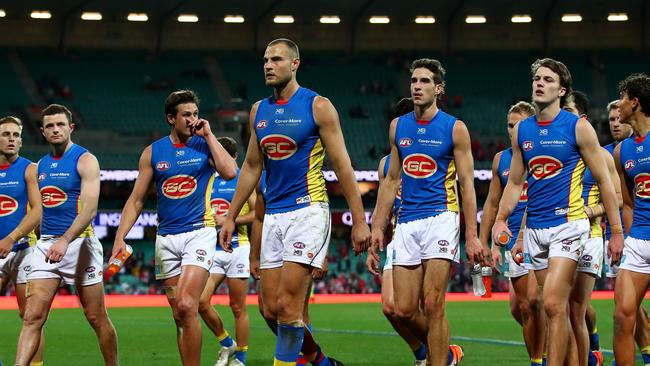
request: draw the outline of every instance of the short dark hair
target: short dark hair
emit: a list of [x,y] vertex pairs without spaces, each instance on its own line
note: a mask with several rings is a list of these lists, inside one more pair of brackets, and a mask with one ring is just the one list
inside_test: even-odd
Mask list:
[[588,109],[590,101],[585,93],[581,91],[575,90],[571,92],[571,93],[567,99],[568,104],[568,100],[573,100],[577,110],[580,115],[588,115]]
[[165,116],[172,114],[171,115],[175,116],[178,111],[177,107],[179,104],[192,103],[196,104],[198,108],[199,102],[200,102],[197,93],[192,90],[179,90],[173,92],[169,94],[165,101]]
[[292,54],[293,58],[300,58],[299,49],[296,43],[293,41],[289,39],[285,38],[280,38],[272,41],[266,46],[269,47],[280,43],[284,44],[289,49]]
[[520,101],[515,104],[511,106],[508,112],[508,115],[512,113],[516,113],[524,115],[528,118],[536,113],[535,107],[530,103],[525,101]]
[[236,140],[231,137],[221,137],[217,138],[218,141],[228,153],[230,156],[234,158],[237,154],[237,144]]
[[426,58],[421,58],[423,59],[418,59],[412,62],[410,69],[411,75],[415,69],[420,68],[425,68],[429,70],[433,73],[434,77],[434,84],[442,84],[444,88],[445,83],[444,79],[446,72],[442,65],[438,60]]
[[414,104],[412,98],[403,98],[397,102],[394,108],[394,118],[404,115],[413,111],[414,109]]
[[18,117],[12,116],[8,116],[0,118],[0,125],[2,125],[8,123],[13,123],[19,126],[21,130],[23,126],[21,121]]
[[58,104],[51,104],[44,109],[43,109],[40,115],[41,122],[41,126],[45,116],[47,116],[59,114],[63,114],[65,115],[70,125],[72,122],[72,114],[70,110],[66,107],[62,105]]
[[641,107],[642,111],[646,116],[650,116],[650,77],[644,73],[634,73],[619,83],[619,92],[626,93],[629,99],[637,98]]
[[572,77],[566,65],[559,61],[555,60],[551,58],[543,58],[535,61],[531,66],[531,72],[533,77],[537,71],[540,67],[544,67],[548,68],[558,75],[559,77],[560,86],[564,87],[566,90],[565,95],[561,97],[560,104],[562,106],[564,106],[566,102],[566,99],[572,91]]

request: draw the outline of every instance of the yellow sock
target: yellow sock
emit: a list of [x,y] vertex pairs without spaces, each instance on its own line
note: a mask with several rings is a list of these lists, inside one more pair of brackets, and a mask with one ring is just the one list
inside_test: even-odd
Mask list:
[[240,351],[247,352],[249,347],[247,345],[245,346],[238,346],[234,349],[237,351]]
[[224,330],[224,333],[222,335],[218,335],[217,337],[218,341],[222,341],[223,340],[229,336],[229,332],[228,334],[227,330]]
[[32,362],[31,361],[30,366],[43,366],[43,361],[38,361],[40,362]]
[[543,360],[544,359],[539,358],[541,359],[536,359],[532,358],[530,359],[531,363],[542,364]]
[[273,366],[295,366],[296,364],[296,362],[287,362],[279,360],[278,361],[275,357],[274,360]]
[[646,346],[642,348],[641,351],[642,354],[650,354],[650,346]]
[[596,325],[595,325],[593,330],[591,334],[592,334],[592,335],[597,333],[598,331],[598,329]]

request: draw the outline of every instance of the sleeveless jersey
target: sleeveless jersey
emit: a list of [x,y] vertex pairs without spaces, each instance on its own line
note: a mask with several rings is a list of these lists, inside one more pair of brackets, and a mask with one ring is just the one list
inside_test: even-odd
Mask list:
[[259,104],[255,119],[255,128],[257,139],[264,156],[264,166],[266,170],[266,189],[265,194],[266,212],[272,214],[291,211],[308,206],[314,203],[328,201],[325,182],[321,169],[326,154],[321,141],[318,128],[314,121],[312,106],[316,93],[308,89],[300,87],[288,101],[279,101],[272,97],[262,100]]
[[523,156],[523,161],[528,170],[528,178],[527,227],[537,229],[555,227],[570,221],[586,218],[582,196],[582,183],[585,167],[580,154],[576,139],[576,125],[578,117],[561,109],[557,116],[550,122],[538,122],[535,115],[528,118],[518,124],[518,133],[517,140]]
[[[51,154],[46,155],[38,162],[38,183],[41,195],[43,210],[41,224],[41,235],[61,236],[67,231],[82,208],[80,200],[81,180],[77,167],[79,158],[88,150],[76,144],[72,144],[61,157],[55,157]],[[85,237],[93,235],[92,222],[80,236]]]
[[[221,216],[226,215],[230,207],[235,191],[240,171],[241,170],[237,169],[237,174],[234,179],[227,181],[215,174],[215,176],[211,194],[211,205],[214,216]],[[237,230],[233,235],[231,241],[233,248],[243,245],[249,245],[250,243],[248,233],[247,225],[237,225]],[[247,201],[240,212],[239,217],[246,214],[251,211]],[[223,250],[220,245],[216,245],[217,250]]]
[[[589,168],[586,167],[583,180],[583,191],[582,196],[585,206],[590,206],[597,205],[601,201],[601,197],[599,187]],[[589,237],[594,238],[598,237],[602,238],[603,234],[602,227],[601,228],[602,215],[590,221],[590,232]]]
[[[524,181],[523,189],[521,193],[519,201],[515,208],[509,216],[507,221],[509,229],[513,235],[513,237],[506,249],[510,251],[516,242],[521,226],[524,214],[526,210],[526,206],[528,198],[527,193],[528,185],[527,181]],[[508,181],[512,156],[512,149],[508,148],[501,153],[497,169],[502,189],[506,186]]]
[[620,161],[622,166],[629,181],[633,182],[634,198],[633,221],[633,225],[630,229],[629,235],[634,238],[644,240],[650,240],[650,141],[646,136],[641,138],[631,137],[621,142],[620,153]]
[[215,170],[210,164],[210,152],[206,141],[202,137],[194,135],[186,144],[173,144],[169,135],[156,141],[152,145],[151,165],[154,171],[154,179],[158,196],[157,205],[158,221],[158,235],[178,234],[206,227],[214,227],[215,223],[210,204],[210,195],[212,190]]
[[[25,175],[26,170],[32,162],[22,157],[18,157],[14,162],[0,167],[0,238],[5,238],[19,225],[29,210],[29,203]],[[16,251],[29,245],[34,245],[36,238],[33,231],[26,236],[17,240],[13,245],[12,251]]]
[[[609,240],[611,236],[611,227],[607,218],[606,215],[602,216],[603,220],[605,223],[605,240]],[[603,147],[613,156],[614,154],[614,150],[617,144],[617,142],[613,142]],[[623,229],[624,234],[625,230],[622,218],[622,209],[619,209],[619,217],[621,218],[621,222]]]
[[435,116],[429,121],[417,121],[414,112],[399,117],[396,128],[395,140],[402,164],[402,200],[398,218],[398,224],[434,216],[446,211],[458,212],[459,208],[456,189],[456,171],[453,153],[453,128],[457,118],[439,110]]
[[[401,204],[401,181],[400,179],[400,183],[393,205],[393,217],[396,221],[397,216],[398,218],[399,211]],[[388,173],[390,164],[391,154],[387,154],[383,170],[384,177],[386,177]]]

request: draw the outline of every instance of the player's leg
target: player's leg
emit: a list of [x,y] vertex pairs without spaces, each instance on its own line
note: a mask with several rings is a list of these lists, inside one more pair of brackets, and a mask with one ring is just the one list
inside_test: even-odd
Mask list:
[[250,325],[249,318],[246,306],[246,299],[248,292],[248,279],[250,275],[250,265],[249,260],[250,246],[247,245],[236,248],[233,253],[232,260],[227,269],[227,282],[229,290],[230,307],[234,317],[236,337],[236,347],[233,360],[231,365],[244,365],[246,362],[246,356],[249,342]]
[[646,311],[643,306],[640,306],[637,312],[637,317],[634,337],[637,345],[642,355],[643,360],[645,364],[650,364],[650,337],[649,326],[650,326],[647,312]]
[[542,270],[534,271],[530,270],[528,276],[527,291],[527,298],[530,310],[530,320],[531,332],[533,335],[533,341],[531,349],[531,364],[540,364],[545,362],[547,356],[547,352],[548,341],[547,337],[548,333],[548,325],[543,305],[542,292],[543,294],[543,283],[546,277],[547,270]]
[[[614,352],[617,366],[623,366],[634,365],[635,361],[634,334],[634,330],[637,320],[637,313],[646,291],[650,283],[650,275],[621,268],[618,273],[616,281],[615,296],[614,329]],[[624,259],[628,262],[628,256]],[[628,248],[626,244],[626,253]]]
[[448,349],[450,341],[449,332],[449,325],[445,313],[445,296],[450,274],[451,266],[451,261],[444,259],[431,259],[423,261],[424,279],[422,283],[423,289],[424,305],[424,309],[426,316],[429,321],[428,343],[429,355],[433,365],[449,365],[449,353]]
[[516,291],[513,283],[512,278],[509,283],[509,287],[508,291],[509,295],[509,300],[510,312],[514,320],[521,326],[523,326],[523,322],[520,305],[521,301],[517,297]]
[[26,293],[25,312],[23,318],[23,324],[18,341],[15,365],[27,366],[33,358],[39,347],[43,326],[48,316],[52,301],[58,289],[60,282],[60,278],[48,278],[44,279],[37,279],[31,280],[27,283],[25,293]]
[[176,285],[175,308],[176,319],[182,341],[180,344],[181,352],[181,357],[184,365],[199,365],[200,361],[202,334],[201,326],[198,315],[198,305],[200,297],[209,276],[208,272],[205,268],[193,265],[186,265],[182,267],[181,274]]
[[84,313],[87,320],[95,332],[99,342],[100,349],[106,365],[118,365],[117,335],[114,327],[108,316],[104,300],[104,288],[102,282],[86,286],[80,285],[76,286]]
[[592,357],[589,345],[589,334],[585,318],[588,306],[591,299],[592,290],[596,279],[595,275],[583,272],[578,272],[575,281],[571,295],[570,302],[570,318],[571,324],[576,341],[578,353],[579,365],[584,366],[588,365],[588,360]]
[[225,273],[219,273],[213,269],[217,261],[217,256],[215,256],[210,276],[208,278],[200,298],[198,311],[205,324],[216,337],[221,347],[216,365],[221,366],[225,366],[228,362],[231,355],[234,354],[235,346],[233,339],[227,332],[219,315],[215,308],[210,303],[212,295],[225,278]]
[[586,322],[587,328],[589,335],[589,348],[593,351],[600,350],[599,339],[599,335],[597,325],[597,316],[596,312],[591,303],[589,303],[587,307],[585,320]]
[[[26,283],[16,283],[15,288],[16,296],[19,309],[19,315],[21,319],[24,319],[25,310],[26,306]],[[44,337],[44,332],[42,329],[41,332],[40,341],[36,353],[30,362],[31,366],[38,366],[43,364],[43,353],[45,340]],[[2,279],[0,277],[0,289],[4,288],[1,283]]]
[[260,269],[260,298],[263,304],[263,316],[267,324],[273,333],[277,335],[278,303],[278,296],[277,287],[280,281],[282,272],[282,267],[275,268]]
[[[513,316],[522,326],[523,336],[527,351],[531,360],[538,360],[542,358],[541,352],[536,354],[535,349],[536,339],[540,335],[536,332],[535,325],[535,315],[532,314],[532,310],[528,298],[528,273],[522,276],[510,278],[510,290],[512,294],[511,299],[511,311]],[[516,309],[519,311],[512,311],[512,309]]]

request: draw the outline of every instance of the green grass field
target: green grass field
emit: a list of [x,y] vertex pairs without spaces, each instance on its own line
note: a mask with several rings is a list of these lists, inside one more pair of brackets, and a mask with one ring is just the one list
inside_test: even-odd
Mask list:
[[[367,366],[376,365],[412,365],[412,357],[406,345],[393,331],[381,312],[380,304],[359,304],[325,305],[313,304],[310,309],[316,337],[325,351],[349,365]],[[506,344],[510,341],[518,342],[522,340],[520,329],[510,316],[506,302],[457,302],[446,305],[454,342],[463,345],[465,352],[464,365],[525,365],[529,363],[524,347],[516,344]],[[108,310],[118,333],[121,365],[179,365],[180,361],[175,341],[175,330],[169,308],[116,308]],[[46,329],[45,365],[101,365],[102,361],[95,337],[79,309],[56,309],[51,312]],[[255,306],[249,308],[251,322],[251,337],[247,365],[272,365],[275,338],[265,325]],[[0,311],[0,359],[8,366],[13,360],[20,323],[16,311]],[[598,325],[601,336],[601,347],[611,350],[613,301],[593,301],[598,314]],[[218,343],[204,326],[204,344],[202,356],[202,365],[213,365],[218,351]],[[228,329],[232,332],[232,317],[228,308],[219,306],[218,310],[223,316]],[[606,356],[606,365],[611,364],[611,356]]]

